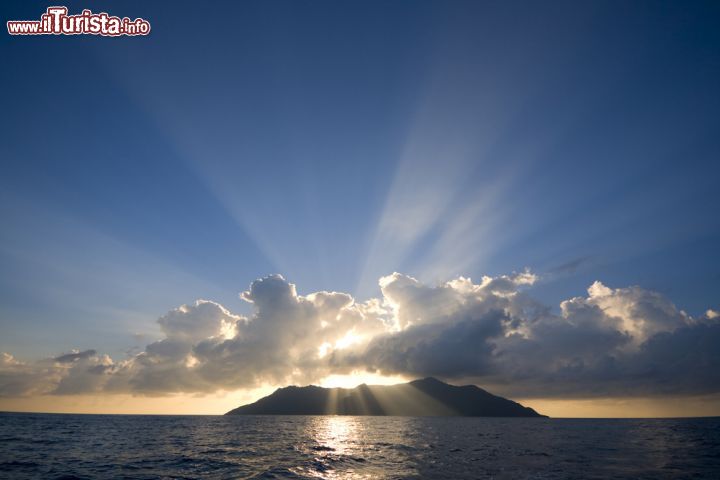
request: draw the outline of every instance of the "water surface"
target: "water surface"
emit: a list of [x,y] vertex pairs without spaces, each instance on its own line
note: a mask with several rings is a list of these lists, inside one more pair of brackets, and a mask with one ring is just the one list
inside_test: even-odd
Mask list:
[[604,478],[635,479],[705,478],[720,479],[720,418],[702,419],[602,420],[556,419],[296,416],[159,416],[0,414],[0,478],[21,479],[126,478],[130,479],[189,478],[227,479],[242,478],[316,478],[325,479],[391,478],[598,479]]

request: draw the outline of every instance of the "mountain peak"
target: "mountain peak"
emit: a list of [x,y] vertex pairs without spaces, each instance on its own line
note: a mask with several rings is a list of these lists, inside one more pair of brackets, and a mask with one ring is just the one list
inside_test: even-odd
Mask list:
[[411,382],[409,382],[414,384],[419,383],[441,383],[444,385],[450,385],[434,377],[426,377],[424,378],[419,378]]
[[446,383],[434,377],[425,377],[425,378],[413,380],[414,381],[409,382],[409,384],[414,385],[420,385],[424,384],[429,385],[440,385],[453,386],[451,385]]

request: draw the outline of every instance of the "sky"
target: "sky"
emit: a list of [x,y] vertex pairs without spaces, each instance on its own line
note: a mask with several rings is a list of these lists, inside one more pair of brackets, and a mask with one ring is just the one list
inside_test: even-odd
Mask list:
[[[720,415],[720,64],[720,5],[716,2],[523,2],[403,1],[259,1],[214,3],[210,10],[195,2],[65,2],[71,14],[86,8],[150,21],[151,34],[137,37],[0,35],[0,172],[0,410],[168,413],[220,413],[289,383],[352,386],[361,382],[390,383],[431,375],[453,383],[474,383],[555,416],[653,416]],[[26,1],[1,3],[2,20],[38,19],[50,4]]]

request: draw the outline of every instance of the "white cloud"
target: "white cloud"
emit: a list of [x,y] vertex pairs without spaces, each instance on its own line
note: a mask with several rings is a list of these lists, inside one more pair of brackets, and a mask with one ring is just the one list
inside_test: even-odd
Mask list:
[[183,305],[169,312],[158,320],[161,329],[169,338],[192,342],[220,335],[226,332],[234,331],[238,322],[244,322],[245,318],[233,314],[218,303],[205,300],[198,300],[191,306]]
[[447,379],[462,379],[492,386],[502,393],[526,396],[584,396],[717,393],[720,389],[720,352],[720,320],[713,309],[702,317],[692,318],[661,295],[638,287],[612,288],[595,281],[584,296],[561,301],[559,314],[530,297],[529,290],[538,278],[529,271],[509,275],[482,278],[479,283],[463,277],[433,286],[397,272],[379,279],[382,297],[358,303],[346,293],[324,291],[303,295],[279,274],[256,280],[240,296],[255,307],[249,318],[234,314],[218,303],[202,300],[172,310],[157,320],[165,336],[135,355],[116,361],[93,350],[75,351],[26,364],[5,353],[0,358],[0,396],[110,392],[158,395],[177,392],[210,392],[291,383],[317,383],[325,377],[363,370],[377,374],[415,376],[435,375]]

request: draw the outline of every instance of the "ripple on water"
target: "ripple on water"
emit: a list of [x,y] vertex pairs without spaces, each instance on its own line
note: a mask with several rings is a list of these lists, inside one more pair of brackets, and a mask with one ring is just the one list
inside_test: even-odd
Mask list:
[[678,478],[720,478],[720,419],[686,420],[577,420],[416,418],[390,417],[174,417],[42,415],[0,414],[0,478],[18,480],[34,478],[53,479],[117,478],[140,479],[167,478],[347,479],[364,478],[494,478],[498,479],[629,478],[673,479]]

